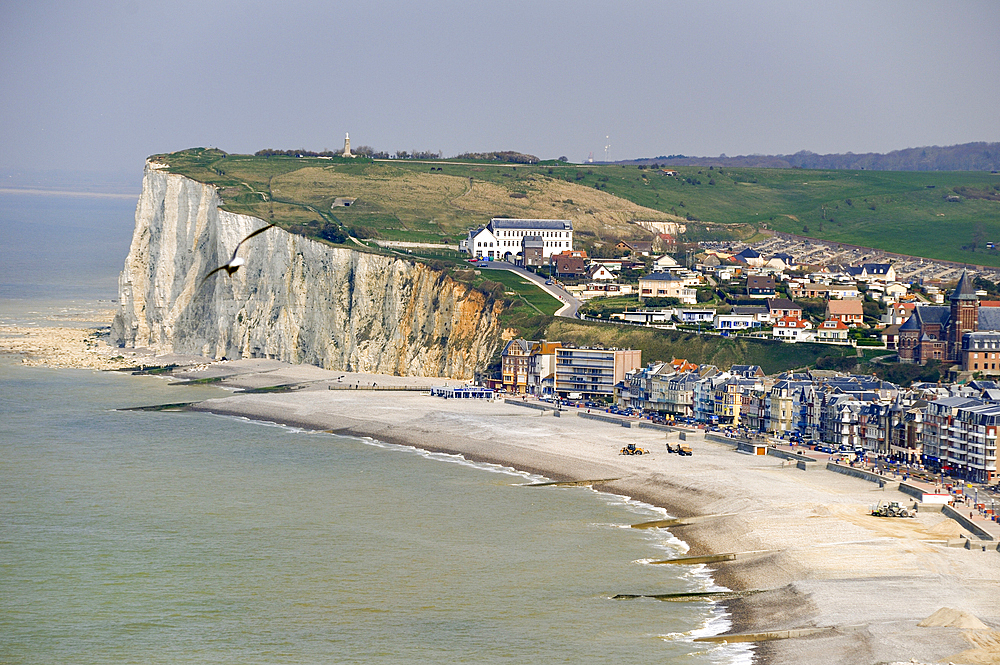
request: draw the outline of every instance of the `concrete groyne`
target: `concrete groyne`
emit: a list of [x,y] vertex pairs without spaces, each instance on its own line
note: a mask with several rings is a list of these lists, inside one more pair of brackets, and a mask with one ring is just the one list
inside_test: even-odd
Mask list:
[[505,398],[504,403],[542,411],[559,411],[558,407],[551,405],[537,403],[527,402],[521,400],[509,398]]
[[612,416],[597,414],[578,412],[577,415],[582,418],[600,421],[618,425],[629,428],[632,428],[632,421]]
[[[899,483],[883,475],[875,473],[862,469],[842,465],[831,462],[828,462],[825,469],[858,478],[878,484],[883,488],[888,487],[892,489],[898,488]],[[890,486],[895,482],[895,487]]]

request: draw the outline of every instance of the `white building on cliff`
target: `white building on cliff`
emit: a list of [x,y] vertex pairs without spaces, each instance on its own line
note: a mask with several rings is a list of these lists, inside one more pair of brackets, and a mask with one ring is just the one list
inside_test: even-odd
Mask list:
[[492,218],[487,226],[470,230],[468,238],[460,242],[460,250],[468,253],[477,258],[487,258],[514,262],[522,256],[525,239],[541,241],[543,258],[547,260],[551,255],[573,249],[573,231],[572,220]]

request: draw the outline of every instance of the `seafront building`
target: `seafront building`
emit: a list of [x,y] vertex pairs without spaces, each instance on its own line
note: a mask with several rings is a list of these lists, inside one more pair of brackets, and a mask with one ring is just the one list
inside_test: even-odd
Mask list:
[[786,373],[774,378],[765,377],[755,366],[734,366],[727,370],[674,371],[666,363],[655,363],[631,372],[619,393],[619,404],[676,418],[688,417],[707,424],[727,425],[802,440],[835,449],[859,450],[899,461],[926,464],[929,468],[977,482],[995,482],[997,429],[1000,424],[1000,383],[978,380],[967,385],[906,390],[873,377],[816,372]]
[[696,365],[683,359],[642,365],[639,350],[574,347],[555,342],[514,339],[505,344],[501,359],[503,389],[512,393],[602,400],[671,419],[693,419],[702,423],[743,428],[837,449],[857,450],[909,463],[922,463],[932,470],[976,482],[988,483],[997,481],[996,452],[997,431],[1000,424],[1000,382],[976,380],[964,385],[923,385],[907,390],[874,377],[815,371],[766,376],[758,365],[734,365],[724,372],[711,365]]
[[508,341],[501,352],[501,372],[503,389],[510,393],[566,397],[572,394],[594,398],[605,398],[614,396],[616,385],[625,380],[627,374],[641,365],[641,351],[629,349],[609,349],[585,347],[563,346],[561,342],[535,341],[518,338]]
[[587,397],[609,397],[615,395],[615,386],[626,378],[626,373],[633,371],[641,366],[641,350],[631,349],[609,349],[582,347],[560,347],[555,350],[555,392],[564,397],[574,393]]
[[530,394],[540,396],[549,396],[553,394],[555,385],[555,350],[561,346],[560,342],[532,341],[520,338],[508,341],[501,353],[501,372],[503,389],[514,394]]

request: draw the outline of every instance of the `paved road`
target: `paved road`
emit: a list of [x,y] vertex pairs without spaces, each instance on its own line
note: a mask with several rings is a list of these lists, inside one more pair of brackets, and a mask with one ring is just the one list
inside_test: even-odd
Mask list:
[[507,270],[515,273],[533,282],[546,292],[563,302],[564,306],[554,313],[557,317],[576,318],[578,308],[582,303],[557,284],[545,285],[546,278],[539,276],[532,272],[509,263],[502,261],[491,261],[483,265],[477,264],[478,267],[489,269],[498,269]]

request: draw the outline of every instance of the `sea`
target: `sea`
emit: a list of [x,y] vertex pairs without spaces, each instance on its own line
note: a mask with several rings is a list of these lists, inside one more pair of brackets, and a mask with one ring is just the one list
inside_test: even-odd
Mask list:
[[[706,602],[664,602],[647,596],[718,589],[703,567],[649,564],[685,553],[686,545],[664,530],[631,530],[630,524],[664,517],[662,510],[622,497],[578,487],[530,487],[544,479],[507,468],[380,442],[202,413],[134,410],[130,407],[198,400],[227,394],[211,386],[173,386],[167,379],[114,372],[26,367],[13,356],[0,356],[0,663],[642,663],[730,664],[751,662],[747,646],[694,642],[694,638],[724,632],[730,625],[723,609]],[[24,325],[89,325],[86,319],[114,304],[116,283],[131,238],[135,199],[0,191],[0,323]]]

